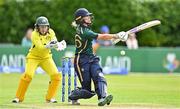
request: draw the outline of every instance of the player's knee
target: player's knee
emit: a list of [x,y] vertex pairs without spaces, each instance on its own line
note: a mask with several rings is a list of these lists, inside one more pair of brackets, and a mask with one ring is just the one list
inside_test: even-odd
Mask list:
[[29,82],[32,80],[32,76],[25,73],[25,75],[24,73],[21,77],[22,80]]
[[96,93],[94,91],[90,91],[85,89],[78,88],[74,90],[73,90],[70,95],[69,98],[71,100],[85,99],[87,99],[93,97]]
[[60,81],[61,80],[61,76],[58,72],[58,74],[51,75],[51,80]]
[[23,75],[25,75],[26,77],[26,75],[31,78],[33,78],[34,74],[34,72],[29,71],[25,71]]

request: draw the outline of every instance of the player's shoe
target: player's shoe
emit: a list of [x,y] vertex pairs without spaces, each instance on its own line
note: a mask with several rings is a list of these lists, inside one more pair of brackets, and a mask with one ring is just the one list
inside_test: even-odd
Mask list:
[[72,100],[72,105],[79,105],[81,104],[77,101],[79,100]]
[[98,106],[103,106],[107,104],[107,105],[111,105],[110,104],[113,99],[113,96],[111,95],[106,96],[105,98],[101,98],[99,101]]
[[57,100],[56,100],[53,98],[49,100],[46,100],[47,103],[57,103]]
[[79,105],[81,104],[77,101],[79,100],[72,100],[72,105]]
[[21,101],[17,98],[16,98],[12,100],[12,103],[19,103]]

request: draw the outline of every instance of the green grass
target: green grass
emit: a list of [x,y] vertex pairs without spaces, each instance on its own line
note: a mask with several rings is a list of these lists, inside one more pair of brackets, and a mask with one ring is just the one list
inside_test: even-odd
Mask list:
[[[112,94],[114,97],[113,101],[110,107],[118,108],[119,106],[122,107],[133,107],[131,106],[138,107],[180,107],[180,74],[157,74],[153,73],[149,74],[136,73],[132,73],[126,76],[114,75],[106,75],[106,78],[108,82],[108,92]],[[45,103],[45,100],[44,100],[48,85],[49,78],[48,75],[36,74],[31,83],[26,94],[25,100],[23,103],[17,104],[12,104],[11,101],[14,98],[19,81],[20,75],[21,74],[0,74],[0,108],[8,108],[6,109],[15,108],[57,108],[61,107],[66,108],[73,108],[75,107],[70,105],[66,102],[67,103],[61,103],[60,101],[61,93],[61,87],[59,88],[56,99],[60,102],[59,103],[55,104],[49,104]],[[97,108],[97,96],[87,100],[81,100],[81,106],[74,106],[77,108]],[[82,107],[85,106],[87,107]]]

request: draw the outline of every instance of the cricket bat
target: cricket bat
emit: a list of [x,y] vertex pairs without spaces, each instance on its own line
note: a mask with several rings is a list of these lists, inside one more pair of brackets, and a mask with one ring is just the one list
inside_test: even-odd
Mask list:
[[[150,21],[142,24],[131,29],[126,32],[129,34],[136,33],[140,31],[144,30],[151,27],[161,24],[162,23],[158,20],[152,20],[154,21]],[[111,42],[114,44],[115,44],[119,42],[120,40],[121,39],[116,39]]]

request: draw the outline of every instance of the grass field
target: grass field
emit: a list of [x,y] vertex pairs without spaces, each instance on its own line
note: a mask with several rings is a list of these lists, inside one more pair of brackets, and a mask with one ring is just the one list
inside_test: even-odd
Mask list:
[[[114,97],[112,104],[108,106],[103,107],[103,109],[116,108],[129,109],[139,109],[143,108],[147,109],[158,108],[168,108],[166,109],[173,108],[180,108],[180,74],[158,74],[152,73],[148,74],[138,73],[132,73],[126,76],[112,75],[106,75],[106,76],[108,83],[108,90]],[[56,99],[59,101],[57,104],[51,104],[45,103],[45,100],[44,100],[48,85],[49,78],[48,75],[37,74],[33,79],[28,90],[26,94],[25,100],[24,102],[19,104],[15,104],[11,103],[11,101],[14,97],[16,91],[20,76],[20,74],[0,74],[0,109],[13,109],[17,108],[17,109],[21,108],[22,109],[27,108],[32,109],[30,108],[37,109],[61,109],[70,108],[77,109],[92,108],[90,109],[96,108],[100,108],[98,107],[97,106],[97,96],[93,97],[92,99],[86,100],[81,100],[81,105],[79,106],[73,106],[67,103],[62,103],[60,102],[61,92],[61,88],[59,88]]]

